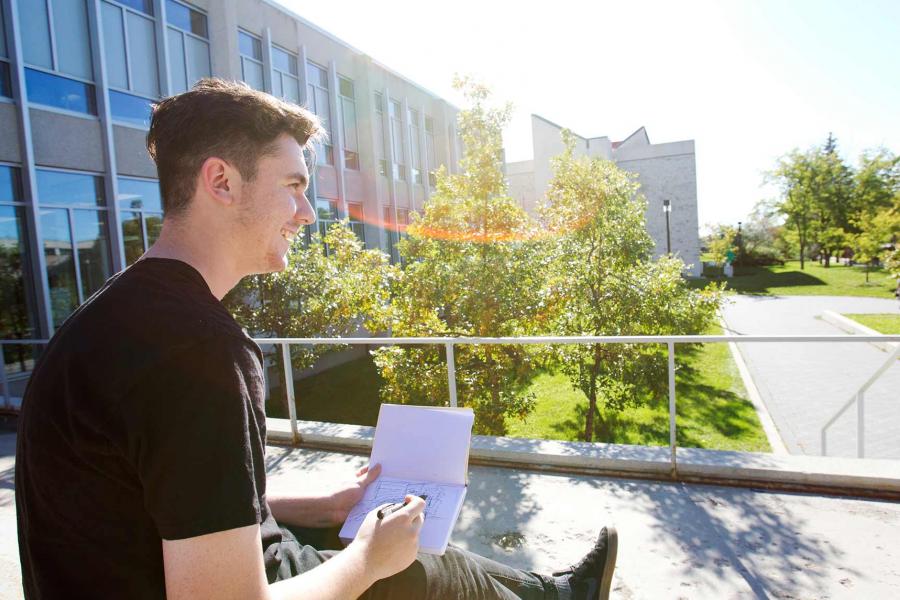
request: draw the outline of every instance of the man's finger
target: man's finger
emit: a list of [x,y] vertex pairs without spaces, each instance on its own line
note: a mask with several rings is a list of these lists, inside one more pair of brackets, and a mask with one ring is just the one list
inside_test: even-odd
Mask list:
[[377,464],[370,468],[368,466],[363,468],[366,470],[361,469],[357,476],[361,476],[365,475],[365,478],[362,482],[364,486],[369,484],[378,478],[381,472],[381,464]]
[[426,506],[426,502],[421,497],[414,495],[407,495],[405,499],[406,504],[403,510],[412,518],[422,515]]

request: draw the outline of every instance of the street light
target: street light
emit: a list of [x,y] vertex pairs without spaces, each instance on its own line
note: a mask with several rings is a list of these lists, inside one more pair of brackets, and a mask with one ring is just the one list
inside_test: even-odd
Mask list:
[[672,208],[669,199],[663,199],[663,210],[665,214],[666,220],[666,229],[667,251],[668,254],[671,254],[670,226],[670,215]]

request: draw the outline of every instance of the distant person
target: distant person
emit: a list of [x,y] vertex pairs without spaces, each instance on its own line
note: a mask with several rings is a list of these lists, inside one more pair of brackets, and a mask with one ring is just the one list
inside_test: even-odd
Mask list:
[[315,223],[315,214],[305,195],[310,177],[304,154],[323,134],[317,117],[305,110],[239,84],[207,78],[186,93],[163,100],[154,109],[147,141],[159,175],[165,213],[161,237],[137,263],[113,277],[69,318],[56,333],[31,378],[20,414],[15,488],[21,565],[26,598],[228,599],[461,598],[607,598],[616,559],[616,530],[603,528],[594,547],[576,566],[550,576],[524,572],[451,546],[444,556],[416,555],[425,502],[412,496],[405,508],[379,521],[370,513],[353,542],[342,552],[313,547],[314,529],[339,526],[380,471],[376,465],[358,472],[354,483],[305,495],[272,497],[266,494],[264,387],[262,353],[219,302],[246,275],[284,270],[290,249],[302,226]]

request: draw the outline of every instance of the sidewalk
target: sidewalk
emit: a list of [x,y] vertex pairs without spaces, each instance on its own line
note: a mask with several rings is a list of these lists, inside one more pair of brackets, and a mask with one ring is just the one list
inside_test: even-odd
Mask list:
[[[887,358],[886,353],[867,343],[745,343],[737,345],[789,452],[796,454],[820,455],[820,429]],[[826,309],[841,313],[898,313],[898,304],[895,300],[869,298],[789,296],[779,297],[738,295],[730,298],[723,311],[724,320],[733,334],[840,335],[844,331],[818,318]],[[866,458],[900,458],[900,361],[888,369],[866,395]],[[829,430],[829,456],[856,456],[857,433],[855,408],[850,408]]]
[[[621,534],[613,599],[674,599],[709,600],[766,598],[841,599],[899,597],[900,588],[900,504],[728,488],[578,476],[553,475],[501,468],[471,467],[469,492],[452,542],[520,568],[547,571],[577,560],[590,546],[599,527],[614,521]],[[297,489],[334,482],[367,462],[359,455],[274,447],[269,447],[270,486]],[[0,435],[0,598],[21,598],[13,494],[14,434]]]

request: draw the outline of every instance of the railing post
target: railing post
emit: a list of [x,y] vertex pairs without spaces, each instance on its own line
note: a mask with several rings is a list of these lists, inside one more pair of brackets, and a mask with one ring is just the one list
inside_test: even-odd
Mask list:
[[668,377],[669,399],[669,421],[671,468],[671,473],[673,477],[677,474],[676,441],[676,401],[675,378],[675,343],[671,341],[667,343],[668,349]]
[[865,452],[865,442],[864,395],[864,391],[859,391],[857,398],[857,447],[858,458],[864,458]]
[[455,365],[454,346],[453,342],[448,342],[444,345],[446,346],[447,361],[448,381],[449,399],[451,407],[457,407],[457,395],[455,371]]
[[5,366],[5,352],[6,344],[0,344],[0,385],[2,383],[4,400],[4,408],[10,410],[12,407],[11,395],[9,383],[6,373]]
[[295,445],[299,444],[300,438],[298,431],[296,406],[292,364],[290,356],[290,345],[287,341],[281,344],[282,350],[283,368],[285,388],[288,405],[288,411],[290,420],[292,437],[292,443]]

